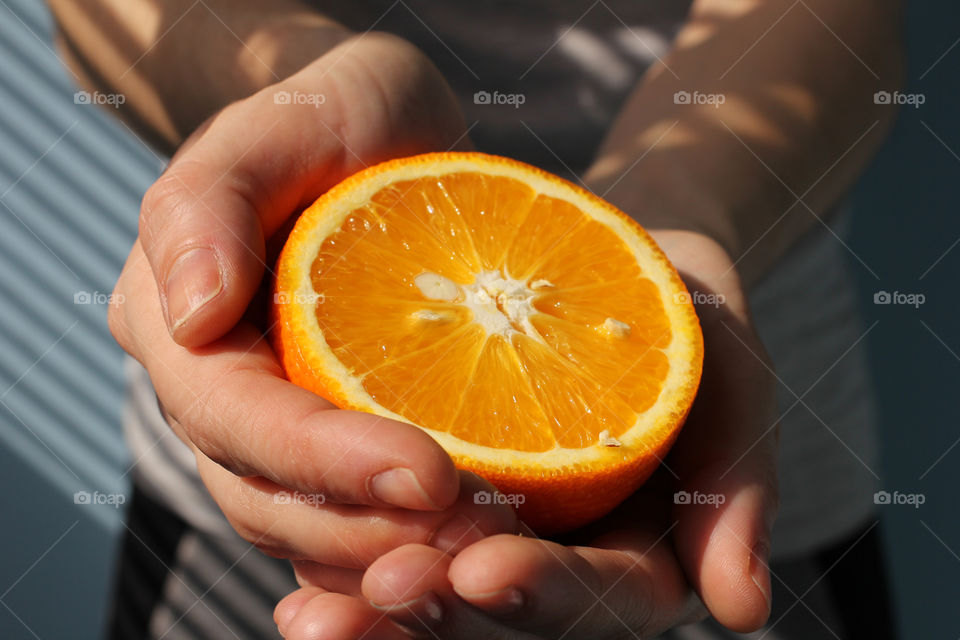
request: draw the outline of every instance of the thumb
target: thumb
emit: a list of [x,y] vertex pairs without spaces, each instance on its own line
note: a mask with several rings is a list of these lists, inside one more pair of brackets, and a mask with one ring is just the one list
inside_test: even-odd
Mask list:
[[674,517],[678,523],[674,535],[677,553],[686,574],[715,620],[736,632],[751,632],[762,626],[770,615],[771,583],[769,567],[770,535],[778,504],[777,461],[777,429],[774,425],[775,399],[773,383],[762,347],[748,328],[728,317],[721,323],[705,323],[705,350],[703,381],[688,423],[690,430],[676,457],[681,492],[675,495]]
[[674,512],[678,525],[674,533],[674,538],[680,560],[704,604],[715,619],[729,629],[743,633],[754,631],[762,626],[769,616],[771,604],[771,581],[769,565],[770,535],[777,504],[776,473],[762,452],[750,454],[731,468],[719,465],[705,469],[683,485],[689,502],[675,506]]
[[[186,347],[198,347],[222,336],[240,320],[270,266],[265,261],[265,240],[280,229],[294,211],[320,194],[345,171],[359,170],[362,161],[345,162],[342,141],[325,134],[324,121],[338,121],[334,106],[316,110],[299,105],[281,112],[268,89],[222,110],[198,129],[182,146],[163,175],[147,191],[141,204],[140,241],[155,276],[168,329],[176,342]],[[317,113],[303,114],[303,107]]]
[[[447,148],[463,143],[467,132],[455,102],[436,68],[410,44],[401,45],[396,37],[371,36],[344,43],[288,79],[225,108],[188,140],[163,176],[148,190],[143,200],[140,221],[141,243],[156,278],[166,321],[174,340],[184,346],[198,346],[220,337],[242,317],[269,266],[264,263],[265,239],[276,233],[293,214],[342,179],[368,165],[393,157]],[[316,105],[276,101],[277,92],[302,90],[325,96]]]
[[140,228],[141,241],[156,278],[167,327],[175,340],[185,346],[198,346],[219,338],[238,322],[261,281],[265,267],[264,237],[261,225],[245,185],[220,167],[209,163],[197,163],[185,158],[181,161],[175,160],[169,169],[145,194],[141,207]]

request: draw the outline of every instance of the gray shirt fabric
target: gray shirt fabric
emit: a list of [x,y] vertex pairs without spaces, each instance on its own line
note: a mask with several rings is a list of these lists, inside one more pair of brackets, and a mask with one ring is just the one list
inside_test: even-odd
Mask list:
[[[468,3],[409,0],[398,2],[313,3],[354,29],[394,31],[417,44],[431,56],[460,97],[474,141],[480,150],[511,156],[572,178],[586,167],[621,104],[644,70],[663,54],[685,16],[687,5],[681,2],[496,2]],[[845,215],[835,214],[814,226],[749,294],[757,327],[779,377],[781,511],[773,537],[773,556],[778,559],[800,555],[847,535],[870,515],[877,476],[873,405],[861,338],[864,330],[859,321],[843,242]],[[227,535],[230,527],[201,485],[191,452],[171,433],[161,418],[146,373],[132,360],[128,369],[131,382],[125,429],[135,460],[137,482],[196,527],[213,534]]]

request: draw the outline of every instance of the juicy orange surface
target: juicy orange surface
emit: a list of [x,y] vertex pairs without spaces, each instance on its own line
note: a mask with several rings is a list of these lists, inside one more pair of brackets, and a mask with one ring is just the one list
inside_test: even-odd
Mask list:
[[[522,517],[536,529],[549,533],[582,524],[611,509],[649,475],[672,442],[689,408],[699,379],[702,348],[696,318],[675,272],[640,226],[603,201],[551,175],[513,161],[481,154],[445,153],[398,160],[367,169],[334,188],[303,214],[283,251],[278,267],[275,344],[291,380],[323,395],[342,407],[357,408],[408,421],[432,433],[460,464],[489,478],[504,492],[523,491]],[[570,495],[572,483],[583,483],[578,496]]]

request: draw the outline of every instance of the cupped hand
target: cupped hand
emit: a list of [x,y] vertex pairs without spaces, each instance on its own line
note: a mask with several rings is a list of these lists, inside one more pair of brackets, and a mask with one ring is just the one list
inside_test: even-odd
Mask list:
[[231,523],[244,537],[270,554],[359,569],[400,544],[418,542],[453,551],[489,533],[515,530],[516,518],[509,508],[472,504],[473,491],[490,488],[477,478],[459,474],[444,451],[422,431],[411,426],[362,413],[338,410],[321,398],[288,382],[264,337],[265,327],[244,317],[268,269],[267,245],[279,240],[294,214],[347,174],[389,157],[467,145],[463,121],[450,91],[434,67],[413,47],[394,37],[368,34],[347,40],[289,79],[229,106],[213,117],[184,144],[160,179],[146,192],[141,209],[140,234],[117,284],[108,322],[117,341],[146,367],[174,432],[195,452],[200,475]]
[[384,626],[384,616],[406,629],[458,640],[489,638],[650,638],[669,628],[711,615],[730,629],[747,632],[761,627],[769,615],[771,590],[768,563],[770,533],[777,507],[775,399],[772,378],[762,346],[751,328],[746,301],[733,264],[719,244],[699,234],[683,231],[661,231],[653,234],[683,276],[698,307],[705,340],[704,376],[693,410],[665,464],[639,491],[603,520],[555,541],[501,534],[481,540],[454,555],[416,543],[393,550],[374,562],[361,578],[339,583],[330,573],[300,577],[305,586],[282,601],[274,613],[281,630],[289,640],[318,637],[349,638],[342,630],[370,629],[372,637],[401,637],[399,627]]

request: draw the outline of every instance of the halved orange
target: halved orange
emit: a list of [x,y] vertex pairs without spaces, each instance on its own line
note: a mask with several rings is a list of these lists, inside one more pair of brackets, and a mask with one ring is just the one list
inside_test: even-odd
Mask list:
[[458,465],[487,478],[501,494],[477,499],[518,504],[519,516],[539,534],[556,533],[582,525],[607,513],[645,481],[673,443],[693,401],[700,378],[703,350],[699,323],[681,279],[655,243],[637,223],[605,201],[553,175],[517,161],[479,153],[446,152],[421,155],[378,164],[351,176],[322,196],[300,216],[280,255],[275,285],[273,341],[290,381],[324,396],[339,407],[365,411],[416,425],[437,440]]

